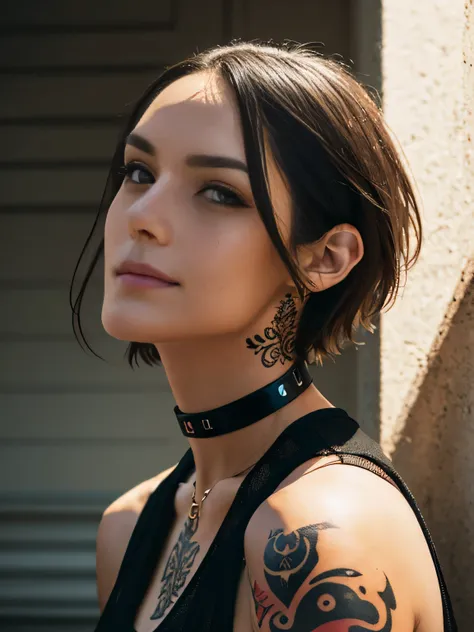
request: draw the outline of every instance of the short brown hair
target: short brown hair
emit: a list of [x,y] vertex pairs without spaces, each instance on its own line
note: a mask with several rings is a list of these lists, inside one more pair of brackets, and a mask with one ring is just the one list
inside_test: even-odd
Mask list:
[[[304,304],[295,338],[295,353],[297,357],[315,356],[320,363],[326,355],[338,354],[346,341],[354,341],[355,328],[360,325],[372,332],[374,316],[392,305],[399,289],[402,275],[415,261],[419,254],[422,234],[420,214],[412,184],[378,106],[365,89],[340,62],[324,58],[310,47],[291,43],[279,45],[256,42],[233,42],[226,46],[212,48],[170,67],[149,87],[136,104],[117,147],[98,214],[108,208],[121,185],[123,176],[119,175],[127,136],[159,92],[179,78],[196,72],[215,71],[233,88],[240,115],[250,182],[257,209],[272,240],[293,279],[302,300],[307,287],[296,266],[295,253],[298,246],[316,241],[336,224],[349,223],[358,229],[364,243],[364,256],[343,281],[322,292],[312,292]],[[278,231],[268,189],[265,155],[264,132],[268,139],[273,156],[289,187],[293,205],[292,222],[289,248],[285,247]],[[130,365],[140,357],[148,364],[160,363],[158,351],[153,344],[131,342],[128,351]],[[80,327],[80,307],[85,287],[94,266],[103,249],[103,240],[89,269],[72,309]]]

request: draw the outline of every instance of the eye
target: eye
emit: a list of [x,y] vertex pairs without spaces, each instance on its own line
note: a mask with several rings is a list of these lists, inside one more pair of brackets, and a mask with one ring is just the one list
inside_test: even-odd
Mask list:
[[206,199],[216,204],[225,206],[248,207],[241,197],[231,189],[223,185],[213,184],[201,189],[201,193],[205,194]]
[[149,170],[145,168],[145,166],[138,162],[133,161],[124,165],[119,169],[119,173],[125,176],[125,179],[136,184],[142,185],[147,184],[151,184],[155,181],[153,177]]
[[324,612],[329,612],[333,610],[336,606],[336,600],[332,595],[328,594],[324,594],[319,597],[317,601],[317,605],[320,610]]

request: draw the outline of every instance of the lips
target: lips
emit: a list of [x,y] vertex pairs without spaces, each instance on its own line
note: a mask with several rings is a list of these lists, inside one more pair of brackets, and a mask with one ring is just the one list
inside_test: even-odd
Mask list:
[[145,263],[141,263],[128,260],[121,263],[115,270],[117,276],[126,275],[136,275],[154,278],[175,285],[179,285],[178,281],[157,268]]

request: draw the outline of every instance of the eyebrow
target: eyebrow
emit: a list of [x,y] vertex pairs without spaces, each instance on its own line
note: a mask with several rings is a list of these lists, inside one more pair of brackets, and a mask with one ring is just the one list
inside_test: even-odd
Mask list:
[[[186,157],[186,165],[193,167],[223,168],[240,170],[248,174],[247,165],[242,161],[238,159],[230,157],[216,155],[198,154],[193,154]],[[131,145],[144,152],[152,156],[156,156],[156,152],[154,146],[145,138],[135,133],[130,133],[126,139],[126,144]]]
[[127,137],[124,144],[133,146],[142,151],[154,157],[156,153],[154,147],[148,140],[141,136],[135,133],[130,133]]

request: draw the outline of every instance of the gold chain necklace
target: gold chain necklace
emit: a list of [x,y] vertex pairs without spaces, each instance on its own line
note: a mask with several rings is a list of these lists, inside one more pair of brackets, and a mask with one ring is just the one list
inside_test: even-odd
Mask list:
[[229,478],[232,478],[244,473],[256,464],[260,458],[257,461],[249,466],[243,470],[236,473],[232,475],[219,480],[214,483],[210,488],[205,491],[201,500],[198,504],[196,501],[196,481],[193,482],[193,489],[192,500],[190,508],[188,514],[189,519],[193,521],[200,517],[201,510],[202,506],[205,500],[214,487],[220,482]]

